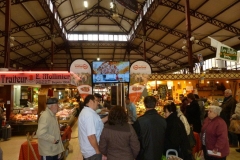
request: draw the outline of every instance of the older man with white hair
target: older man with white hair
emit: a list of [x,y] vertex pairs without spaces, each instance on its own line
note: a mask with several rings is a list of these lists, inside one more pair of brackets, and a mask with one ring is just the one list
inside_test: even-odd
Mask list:
[[[230,89],[226,89],[224,93],[224,97],[225,97],[221,106],[220,106],[222,109],[222,113],[221,111],[220,117],[223,118],[223,119],[226,123],[229,128],[231,116],[233,115],[236,107],[237,102],[236,100],[232,95],[232,91]],[[235,135],[231,133],[229,133],[229,142],[231,146],[235,147],[239,146],[237,144],[237,139],[236,135]]]
[[38,139],[38,147],[39,153],[41,156],[41,160],[58,160],[59,156],[64,150],[64,149],[61,138],[58,120],[57,121],[56,114],[59,110],[58,99],[56,98],[50,98],[48,99],[47,100],[46,107],[45,111],[44,111],[40,113],[40,117],[38,123],[37,135]]

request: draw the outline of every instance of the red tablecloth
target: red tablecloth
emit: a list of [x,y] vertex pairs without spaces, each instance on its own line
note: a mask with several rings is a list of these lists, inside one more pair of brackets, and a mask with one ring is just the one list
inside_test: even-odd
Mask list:
[[[34,156],[31,150],[30,146],[29,145],[28,147],[28,143],[27,141],[25,142],[21,145],[19,156],[19,160],[31,160],[35,160],[34,157]],[[38,159],[39,160],[40,160],[40,156],[38,150],[38,145],[37,141],[31,141],[32,146]],[[29,155],[29,159],[28,158],[28,153]],[[29,149],[27,148],[29,147]]]
[[64,131],[64,132],[61,137],[62,141],[67,140],[71,141],[69,140],[71,140],[71,136],[72,130],[70,126],[66,127],[66,129]]
[[[29,160],[34,160],[34,156],[30,148],[29,149],[29,159],[28,158],[28,145],[27,141],[25,142],[21,145],[19,156],[19,160]],[[71,139],[71,133],[72,131],[70,126],[68,126],[64,131],[64,133],[62,135],[62,141],[69,140]],[[31,143],[35,152],[36,156],[37,156],[38,160],[40,160],[40,156],[38,150],[38,143],[36,139],[35,141],[31,141]]]
[[194,132],[194,136],[196,141],[196,145],[194,146],[193,151],[192,150],[193,155],[201,150],[201,142],[200,137],[198,133]]

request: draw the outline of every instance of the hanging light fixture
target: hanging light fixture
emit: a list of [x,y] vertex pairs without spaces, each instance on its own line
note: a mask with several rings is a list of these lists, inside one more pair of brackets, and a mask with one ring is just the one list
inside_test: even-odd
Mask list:
[[9,38],[10,40],[10,47],[13,47],[14,45],[13,41],[14,42],[15,41],[15,37],[10,36]]
[[87,0],[83,0],[85,1],[83,3],[85,8],[88,8],[88,1]]

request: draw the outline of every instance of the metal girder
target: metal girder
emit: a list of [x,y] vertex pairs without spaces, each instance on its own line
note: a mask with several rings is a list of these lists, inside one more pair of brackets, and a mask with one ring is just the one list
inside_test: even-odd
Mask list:
[[[70,41],[69,43],[70,47],[82,47],[83,49],[90,48],[96,48],[101,47],[99,48],[104,48],[108,49],[109,48],[113,48],[115,45],[115,48],[126,48],[127,46],[127,42],[100,42],[102,41],[98,42],[96,40],[96,42],[80,41],[76,42]],[[99,46],[98,44],[99,42]]]
[[[19,4],[24,2],[35,1],[37,0],[11,0],[11,5]],[[6,7],[6,0],[1,0],[0,3],[0,8],[2,8]]]
[[[83,22],[91,17],[105,17],[109,19],[117,25],[124,33],[128,33],[128,31],[123,27],[118,22],[112,18],[112,14],[111,11],[108,10],[102,7],[98,6],[94,8],[91,8],[93,9],[89,12],[85,12],[86,15],[79,21],[69,29],[70,33],[72,31]],[[123,19],[125,20],[126,17],[122,16]]]
[[[157,62],[153,60],[151,60],[147,58],[146,60],[150,65],[154,65],[161,70],[162,70],[161,67],[162,66],[164,66],[164,64],[162,64],[159,62]],[[136,48],[134,48],[134,47],[133,45],[134,50],[133,48],[132,50],[138,53],[139,55],[143,56],[143,53],[141,52],[139,52],[141,51]]]
[[[40,5],[41,5],[43,9],[47,15],[49,19],[53,18],[54,16],[49,7],[49,6],[45,0],[38,0]],[[55,28],[60,35],[63,39],[65,42],[66,40],[66,38],[62,31],[62,30],[59,25],[60,24],[56,23],[55,17],[54,19],[54,24],[53,24]]]
[[[239,35],[240,33],[240,29],[233,26],[231,26],[225,23],[211,17],[198,12],[194,10],[190,9],[190,15],[194,17],[204,21],[221,28],[231,32],[237,35]],[[181,5],[171,1],[167,0],[162,0],[162,1],[161,5],[166,6],[185,13],[185,7]],[[236,1],[233,5],[237,3],[239,3],[239,1]]]
[[[152,55],[157,56],[163,59],[174,63],[178,65],[184,64],[183,63],[177,60],[171,58],[163,55],[159,53],[154,52],[154,51],[149,50],[146,52]],[[138,47],[134,45],[131,45],[137,48],[136,49],[143,51],[144,51],[144,48],[139,46],[140,47]]]
[[[153,26],[155,29],[159,29],[163,31],[176,36],[182,38],[186,39],[186,35],[185,34],[170,28],[159,24],[150,20],[148,20],[145,22],[149,25]],[[216,51],[216,48],[213,47],[209,44],[202,41],[199,41],[197,44],[204,47],[209,49],[214,52]]]
[[[40,43],[47,40],[51,39],[51,37],[50,36],[46,36],[44,37],[43,37],[30,41],[13,47],[11,47],[11,51],[15,51],[21,49],[35,44]],[[0,50],[0,55],[4,55],[4,50],[2,50],[1,52]],[[60,35],[56,34],[54,35],[58,36]]]
[[[150,17],[156,9],[161,2],[163,0],[153,0],[153,2],[152,2],[150,7],[148,9],[145,14],[142,18],[143,20],[143,18],[147,20],[147,19],[151,18]],[[142,20],[137,27],[137,28],[131,36],[130,38],[130,42],[133,41],[134,38],[136,34],[138,34],[141,30],[143,23],[142,25]],[[134,25],[132,25],[132,27],[131,26],[130,31],[131,31],[133,27],[134,29]],[[143,12],[143,10],[144,4],[143,4],[141,12]],[[137,20],[136,18],[135,22]],[[138,19],[138,16],[137,17]]]
[[[107,18],[111,20],[112,22],[116,23],[119,28],[125,33],[129,33],[128,32],[124,27],[122,27],[120,23],[119,23],[114,19],[113,19],[111,14],[108,14]],[[103,11],[106,13],[104,10]]]
[[[35,65],[36,66],[40,64],[43,64],[41,63],[46,61],[46,60],[51,58],[51,54],[49,54],[49,55],[43,58],[36,62],[29,64],[28,63],[28,67],[32,69],[32,67],[33,69]],[[64,49],[65,45],[65,43],[62,44],[55,47],[56,51],[57,52]],[[45,52],[43,50],[29,55],[28,56],[30,57],[34,55],[32,54],[38,54],[39,55]],[[46,50],[51,50],[51,48],[47,48]]]
[[[32,53],[26,56],[15,59],[15,61],[16,61],[20,62],[25,60],[28,59],[29,59],[36,56],[41,56],[39,55],[43,54],[47,52],[50,52],[51,50],[51,48],[47,48],[43,50],[41,50],[37,52]],[[62,50],[63,50],[64,46],[65,46],[64,43],[55,47],[56,51],[56,52]]]
[[69,28],[68,32],[71,32],[72,31],[83,22],[91,17],[90,13],[91,13],[95,10],[91,10],[91,12],[86,14],[83,18],[70,28]]
[[113,55],[112,60],[114,60],[116,47],[116,43],[115,43],[112,55]]
[[[112,12],[107,9],[100,6],[94,5],[96,6],[94,6],[91,8],[85,11],[80,12],[76,14],[66,17],[62,19],[63,22],[66,26],[74,20],[75,20],[83,15],[87,14],[91,14],[89,15],[97,17],[99,16],[103,16],[101,17],[107,16],[109,16],[105,14],[107,13],[100,13],[98,14],[97,10],[96,12],[92,12],[97,9],[101,9],[107,11],[105,12],[110,13]],[[133,24],[134,20],[131,19],[120,14],[119,15],[120,19],[121,18],[130,24]]]
[[[43,19],[33,22],[17,27],[11,29],[11,34],[16,33],[22,31],[24,31],[28,29],[36,27],[45,26],[49,28],[50,28],[50,22],[49,18],[44,18],[46,19]],[[0,33],[0,37],[3,37],[5,32],[6,31],[1,31]]]
[[[161,42],[158,42],[158,41],[148,37],[147,36],[146,41],[156,44],[154,45],[158,45],[164,48],[166,48],[175,52],[177,52],[181,54],[182,55],[186,56],[189,54],[187,52],[181,49],[180,49],[173,47]],[[141,36],[140,35],[136,35],[136,39],[137,38],[141,39]]]
[[[46,60],[51,58],[51,54],[49,54],[49,55],[34,63],[28,65],[30,66],[25,69],[31,69],[36,68],[36,66],[40,65],[47,62],[46,61]],[[49,67],[48,68],[50,71]]]
[[60,0],[62,1],[55,0],[51,0],[53,4],[54,4],[57,9],[64,3],[69,0]]

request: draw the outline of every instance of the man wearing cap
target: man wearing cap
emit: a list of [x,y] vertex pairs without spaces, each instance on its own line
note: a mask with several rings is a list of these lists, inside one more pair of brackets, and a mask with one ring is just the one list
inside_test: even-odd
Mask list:
[[38,123],[37,135],[38,139],[38,147],[39,153],[41,156],[41,160],[58,160],[58,155],[64,151],[64,149],[61,138],[59,126],[57,119],[55,115],[58,111],[59,108],[58,103],[58,99],[56,98],[49,98],[47,101],[46,110],[40,113],[40,117]]
[[105,117],[101,119],[99,115],[95,112],[98,108],[98,104],[99,102],[97,98],[93,95],[88,95],[84,100],[84,107],[81,112],[78,119],[78,128],[79,142],[82,154],[84,158],[84,160],[102,160],[102,156],[99,150],[99,141],[100,137],[104,124],[108,119],[108,117]]

